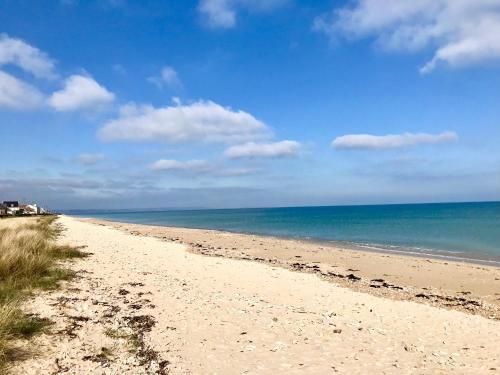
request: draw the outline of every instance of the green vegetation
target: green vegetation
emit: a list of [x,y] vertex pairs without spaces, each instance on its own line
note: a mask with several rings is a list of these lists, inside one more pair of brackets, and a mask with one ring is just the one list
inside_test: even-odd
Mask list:
[[28,314],[22,310],[22,300],[37,290],[43,289],[47,290],[56,288],[60,280],[68,280],[73,276],[73,272],[60,267],[60,260],[86,256],[74,247],[58,245],[56,240],[62,229],[54,223],[55,216],[32,218],[14,218],[2,220],[0,224],[0,372],[4,369],[8,362],[14,359],[17,352],[13,341],[17,339],[25,339],[45,329],[51,322]]
[[130,352],[137,352],[139,349],[141,345],[141,341],[138,334],[134,333],[127,333],[121,330],[108,328],[104,333],[107,336],[114,339],[125,339],[129,345],[131,349],[130,348]]

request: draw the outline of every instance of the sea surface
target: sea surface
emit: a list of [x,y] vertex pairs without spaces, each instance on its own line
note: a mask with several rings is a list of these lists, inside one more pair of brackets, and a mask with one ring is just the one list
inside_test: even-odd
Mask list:
[[484,202],[480,203],[458,203],[345,206],[271,208],[229,209],[126,211],[66,211],[67,214],[131,223],[165,226],[212,229],[236,232],[298,238],[310,240],[341,242],[346,245],[369,250],[394,252],[478,261],[500,265],[500,202]]

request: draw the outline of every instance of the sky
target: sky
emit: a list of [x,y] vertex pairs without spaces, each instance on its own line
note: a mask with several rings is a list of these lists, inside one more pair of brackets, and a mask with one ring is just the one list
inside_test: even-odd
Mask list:
[[500,0],[319,0],[315,1],[295,0],[0,0],[0,200],[32,201],[53,209],[136,208],[216,208],[500,200]]

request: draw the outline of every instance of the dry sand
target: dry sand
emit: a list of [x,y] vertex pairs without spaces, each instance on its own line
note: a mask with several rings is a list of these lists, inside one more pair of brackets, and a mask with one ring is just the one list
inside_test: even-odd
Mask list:
[[[281,266],[190,253],[187,245],[136,234],[63,216],[60,221],[66,228],[61,241],[84,246],[93,255],[72,265],[80,273],[78,278],[58,292],[40,295],[30,304],[33,311],[56,321],[51,334],[35,338],[37,356],[20,363],[12,372],[19,374],[50,373],[88,374],[135,374],[168,372],[172,374],[408,374],[491,374],[500,372],[500,321],[473,314],[359,292],[322,279],[315,274],[291,271]],[[338,282],[345,278],[335,277]]]
[[256,261],[303,272],[314,273],[323,278],[355,290],[396,299],[410,300],[473,313],[500,320],[500,267],[488,266],[470,263],[355,250],[346,248],[340,248],[338,244],[313,242],[264,236],[241,234],[209,230],[152,226],[87,219],[87,221],[117,228],[134,235],[145,235],[188,245],[190,251],[206,255]]

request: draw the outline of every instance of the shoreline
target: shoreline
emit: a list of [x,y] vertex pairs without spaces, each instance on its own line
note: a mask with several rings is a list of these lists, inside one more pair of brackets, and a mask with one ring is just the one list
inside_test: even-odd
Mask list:
[[473,258],[458,256],[440,254],[434,253],[430,253],[406,250],[393,250],[386,248],[380,248],[376,247],[376,244],[373,246],[362,244],[353,243],[353,247],[352,250],[357,251],[364,251],[382,253],[394,254],[411,257],[416,257],[426,259],[430,259],[448,261],[465,263],[469,264],[491,266],[496,267],[500,267],[500,261],[488,259],[479,258]]
[[74,218],[79,220],[118,229],[131,234],[158,238],[164,241],[171,241],[188,245],[189,251],[198,254],[270,264],[295,271],[313,273],[324,279],[350,289],[397,300],[408,300],[480,315],[500,321],[500,268],[493,265],[378,251],[360,250],[327,242],[285,238],[273,236],[246,234],[208,229],[198,229],[127,223],[89,218]]
[[[350,241],[336,240],[297,236],[292,236],[273,234],[268,234],[249,231],[235,231],[224,229],[219,229],[196,227],[187,227],[172,225],[168,225],[149,223],[136,223],[128,221],[122,221],[105,218],[98,218],[89,216],[71,215],[65,215],[77,219],[102,221],[114,223],[149,226],[164,228],[214,231],[224,233],[237,234],[262,237],[304,242],[318,245],[329,246],[363,252],[395,254],[410,257],[458,262],[470,264],[490,266],[500,268],[500,256],[493,259],[487,257],[487,255],[475,257],[465,256],[465,254],[469,255],[469,253],[459,252],[453,252],[448,250],[432,249],[428,249],[430,252],[418,252],[409,247],[405,251],[403,246],[399,249],[391,249],[388,247],[401,247],[397,245],[370,243],[365,243]],[[447,255],[442,253],[464,254],[464,256],[456,255]]]

